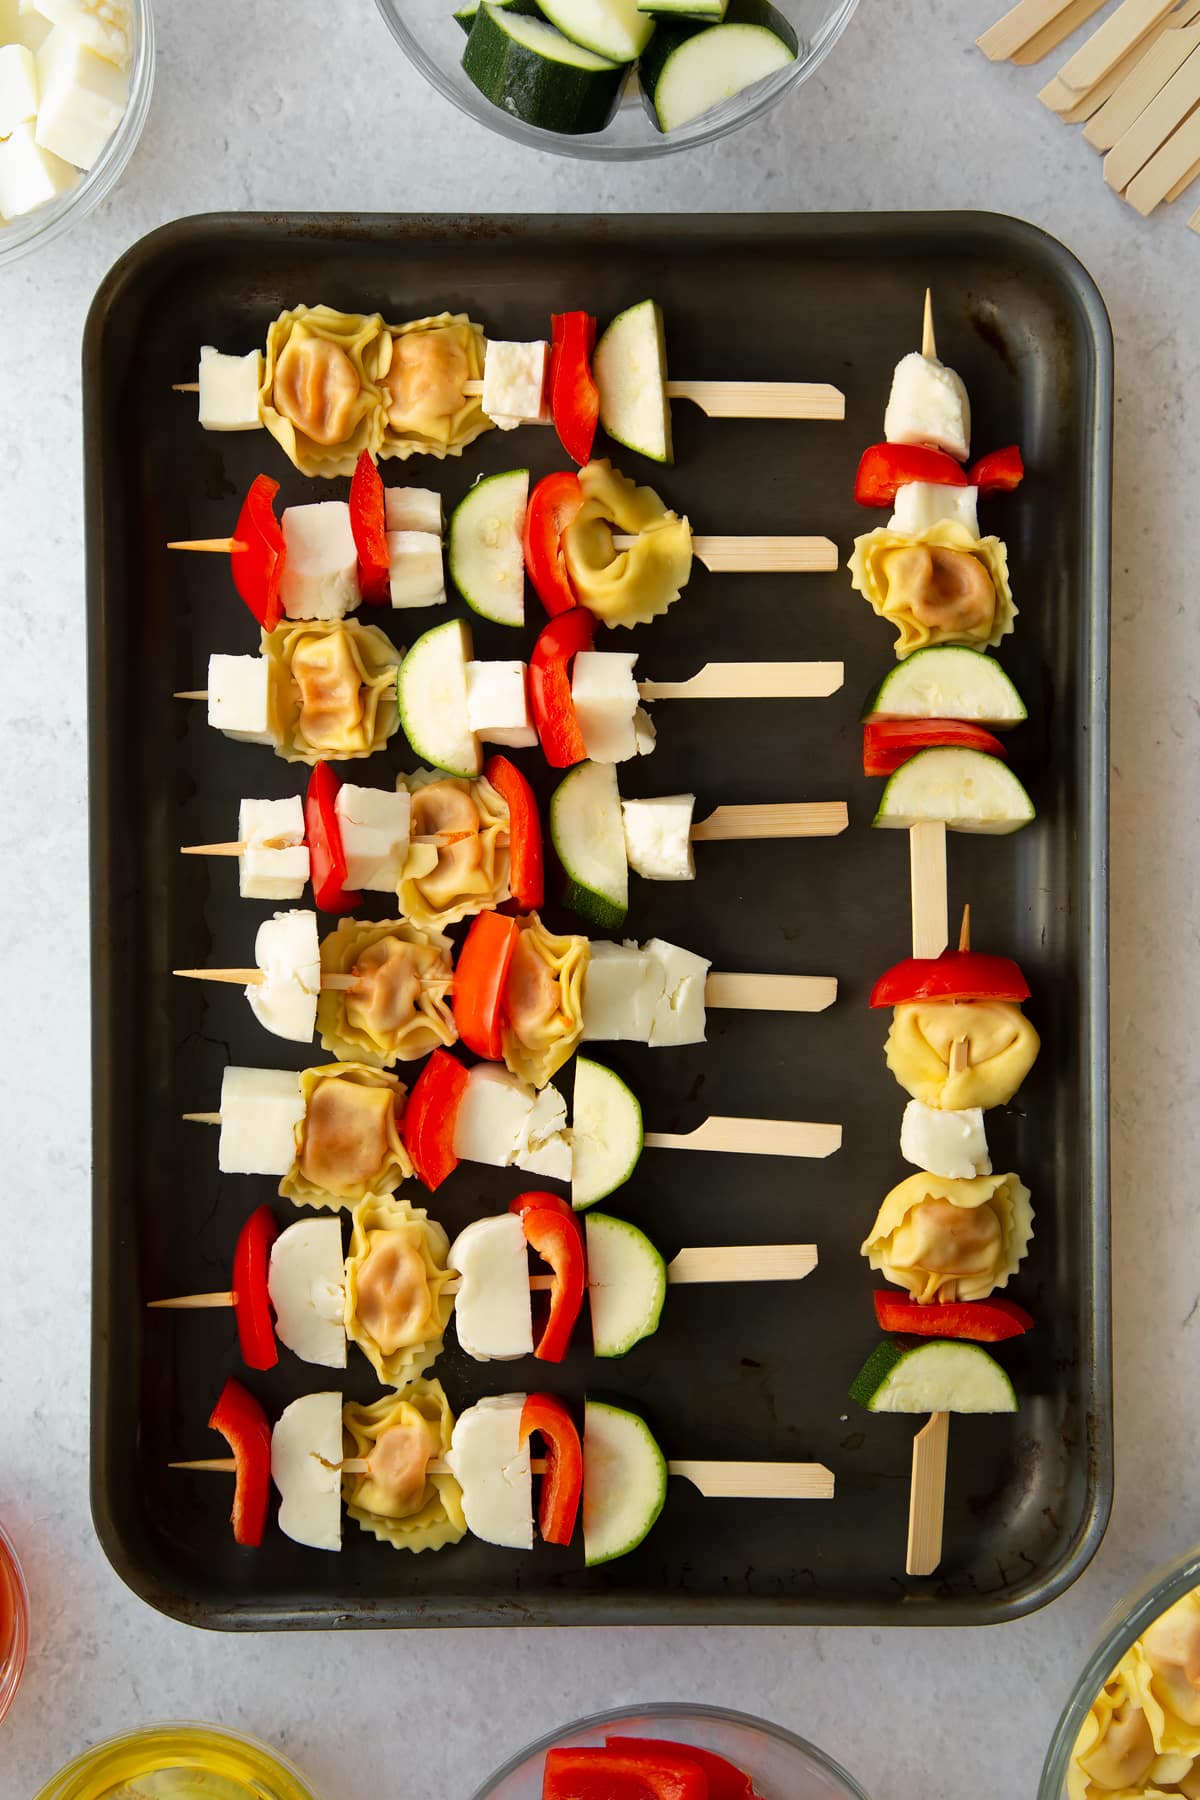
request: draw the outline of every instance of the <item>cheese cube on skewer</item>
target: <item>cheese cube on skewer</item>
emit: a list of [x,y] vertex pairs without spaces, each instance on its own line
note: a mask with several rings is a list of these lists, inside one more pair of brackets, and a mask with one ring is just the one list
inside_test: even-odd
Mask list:
[[500,430],[510,430],[524,424],[547,422],[549,415],[545,400],[550,347],[545,341],[526,342],[488,341],[485,360],[482,411]]
[[302,801],[298,795],[279,800],[243,799],[239,808],[238,837],[244,847],[239,856],[239,890],[242,897],[272,900],[288,900],[301,898],[310,874],[309,854],[305,841],[305,825]]
[[593,942],[584,981],[582,1041],[649,1042],[656,1011],[665,993],[665,971],[656,958],[633,942],[618,944],[602,941]]
[[367,889],[396,893],[408,852],[411,826],[411,798],[407,790],[381,790],[343,783],[335,799],[335,812],[339,822],[346,861],[345,887],[351,891]]
[[394,609],[422,607],[442,604],[446,601],[441,538],[431,532],[416,530],[390,530],[386,533],[389,556],[391,603]]
[[417,488],[401,487],[385,489],[385,526],[387,532],[414,532],[434,535],[440,540],[444,533],[444,513],[440,494],[432,490]]
[[690,839],[695,795],[676,795],[643,800],[622,800],[621,806],[627,857],[630,867],[645,878],[674,881],[695,879],[695,866]]
[[356,550],[347,502],[323,501],[284,509],[281,520],[285,555],[280,594],[286,616],[291,619],[339,619],[356,610],[360,603]]
[[539,1092],[499,1065],[480,1064],[470,1070],[467,1087],[459,1106],[455,1124],[454,1150],[458,1158],[500,1167],[516,1167],[554,1179],[570,1180],[570,1144],[565,1136],[566,1108],[560,1092],[551,1084]]
[[265,744],[274,744],[271,698],[270,663],[266,656],[236,656],[217,653],[209,657],[207,717],[209,725],[240,741]]
[[128,0],[21,0],[21,13],[35,15],[76,38],[98,56],[122,69],[130,63],[132,42],[132,17]]
[[318,1549],[337,1551],[341,1548],[342,1395],[336,1392],[305,1394],[283,1409],[271,1435],[271,1475],[280,1494],[278,1521],[281,1530],[296,1542]]
[[482,740],[508,747],[530,747],[538,742],[529,714],[525,663],[517,661],[468,661],[467,666],[467,703],[469,728]]
[[35,59],[32,52],[27,46],[15,43],[4,43],[0,50],[0,138],[7,138],[17,125],[35,118],[38,104],[38,89]]
[[458,1342],[466,1354],[479,1361],[510,1360],[533,1353],[532,1311],[529,1278],[528,1248],[520,1218],[511,1212],[474,1221],[456,1238],[449,1250],[448,1265],[459,1272],[461,1283],[454,1309]]
[[75,167],[36,144],[34,122],[28,121],[16,125],[8,137],[0,141],[0,218],[15,219],[50,201],[73,187],[80,177]]
[[533,1548],[532,1505],[532,1475],[528,1444],[520,1444],[520,1424],[525,1398],[524,1394],[487,1397],[465,1410],[456,1420],[446,1461],[462,1489],[463,1509],[469,1531],[485,1541],[515,1550]]
[[572,1153],[567,1131],[566,1105],[560,1092],[552,1083],[537,1092],[527,1119],[514,1162],[518,1168],[545,1178],[569,1182],[572,1175]]
[[220,1099],[221,1120],[217,1164],[222,1173],[284,1176],[294,1163],[296,1151],[295,1130],[304,1118],[304,1103],[296,1071],[228,1066],[224,1071]]
[[255,958],[266,979],[245,989],[246,996],[259,1023],[274,1034],[293,1041],[310,1043],[315,1033],[317,1007],[321,986],[321,966],[316,914],[306,909],[276,914],[260,926],[256,936]]
[[643,948],[659,962],[664,974],[664,991],[657,1004],[649,1038],[650,1046],[676,1046],[706,1041],[705,986],[710,965],[707,960],[687,950],[659,939],[650,939]]
[[905,484],[897,490],[894,513],[888,523],[891,530],[915,535],[943,521],[950,521],[965,526],[975,537],[979,536],[977,509],[978,487],[914,482]]
[[282,1343],[306,1362],[343,1369],[347,1361],[345,1323],[345,1277],[340,1220],[334,1219],[304,1219],[286,1228],[272,1245],[268,1273],[268,1291],[276,1316],[276,1333]]
[[214,346],[201,346],[199,366],[199,423],[205,430],[244,431],[259,428],[258,392],[262,381],[263,361],[261,350],[254,350],[243,356],[222,354]]
[[36,60],[39,95],[36,136],[37,145],[84,170],[92,168],[120,123],[128,102],[129,82],[124,71],[92,50],[66,25],[56,25],[38,50]]
[[572,676],[572,700],[589,759],[599,763],[613,763],[628,760],[640,752],[635,722],[638,706],[638,690],[633,676],[636,654],[609,652],[582,651],[576,656]]
[[958,374],[936,359],[912,351],[897,364],[884,420],[884,436],[889,443],[921,445],[938,449],[961,461],[968,458],[970,440],[970,405],[966,389]]
[[982,1109],[974,1108],[958,1111],[934,1109],[915,1099],[907,1103],[902,1120],[900,1140],[901,1155],[920,1170],[949,1179],[968,1179],[992,1173]]

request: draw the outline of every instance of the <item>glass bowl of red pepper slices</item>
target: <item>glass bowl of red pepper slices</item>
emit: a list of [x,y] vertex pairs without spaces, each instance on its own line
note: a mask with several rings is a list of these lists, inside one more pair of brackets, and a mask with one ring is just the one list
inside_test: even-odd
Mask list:
[[795,1734],[759,1718],[720,1708],[669,1702],[638,1709],[621,1708],[582,1719],[524,1749],[486,1781],[473,1800],[606,1800],[868,1800],[864,1790],[830,1757]]

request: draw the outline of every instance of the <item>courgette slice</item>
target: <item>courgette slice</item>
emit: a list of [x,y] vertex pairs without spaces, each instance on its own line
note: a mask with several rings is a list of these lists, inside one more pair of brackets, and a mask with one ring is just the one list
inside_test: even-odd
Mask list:
[[1027,720],[1027,710],[1020,694],[1002,666],[993,657],[964,646],[933,646],[918,650],[891,669],[865,702],[862,721],[885,718],[949,718],[995,727],[1013,726]]
[[552,132],[577,135],[603,131],[620,101],[626,68],[574,43],[542,18],[526,16],[496,5],[494,0],[483,0],[468,36],[462,66],[469,79],[494,104],[528,124]]
[[415,755],[436,767],[461,777],[477,777],[482,770],[482,751],[469,723],[466,665],[473,655],[470,631],[463,621],[454,620],[435,627],[416,640],[397,671],[397,700],[401,726]]
[[908,1346],[888,1340],[876,1347],[852,1384],[849,1397],[870,1411],[911,1414],[946,1413],[1010,1413],[1018,1411],[1017,1397],[1008,1374],[994,1358],[978,1344],[960,1340],[935,1340]]
[[451,515],[447,555],[452,579],[468,606],[479,615],[496,623],[517,627],[524,623],[524,563],[522,537],[529,490],[529,470],[521,469],[481,478],[468,492]]
[[644,1420],[635,1414],[605,1403],[588,1400],[585,1406],[583,1504],[583,1534],[586,1566],[592,1567],[632,1551],[644,1540],[659,1516],[666,1498],[668,1471],[666,1459]]
[[639,77],[645,99],[660,130],[667,134],[794,62],[800,43],[789,21],[767,0],[730,0],[722,22],[714,25],[681,18],[661,23],[640,62]]
[[701,20],[707,22],[720,22],[725,16],[728,0],[638,0],[638,10],[645,13]]
[[667,374],[663,317],[658,303],[649,299],[625,310],[610,323],[595,347],[592,366],[599,393],[600,420],[611,439],[659,463],[670,463],[673,459],[670,406],[666,390]]
[[[472,28],[481,5],[481,0],[466,0],[465,4],[455,10],[453,16],[464,32],[469,34]],[[536,17],[540,15],[540,9],[535,0],[491,0],[501,10],[514,12],[526,16]]]
[[627,64],[634,62],[642,55],[654,32],[656,22],[639,10],[635,0],[539,0],[540,10],[546,19],[573,42],[612,62]]
[[589,924],[606,931],[620,927],[628,911],[628,865],[617,775],[614,765],[584,762],[569,771],[552,795],[550,805],[550,835],[566,878],[565,904]]
[[887,780],[873,823],[876,827],[907,829],[918,823],[944,823],[949,830],[992,835],[1006,835],[1028,825],[1036,815],[1034,805],[1022,783],[1003,761],[980,750],[935,746],[917,753]]
[[590,1213],[585,1223],[589,1300],[595,1356],[607,1358],[620,1357],[657,1330],[665,1300],[667,1277],[665,1261],[650,1239],[633,1224],[606,1214]]
[[631,1178],[643,1149],[643,1119],[639,1101],[623,1080],[607,1067],[581,1055],[576,1060],[571,1133],[572,1161],[572,1207],[583,1211],[609,1195]]

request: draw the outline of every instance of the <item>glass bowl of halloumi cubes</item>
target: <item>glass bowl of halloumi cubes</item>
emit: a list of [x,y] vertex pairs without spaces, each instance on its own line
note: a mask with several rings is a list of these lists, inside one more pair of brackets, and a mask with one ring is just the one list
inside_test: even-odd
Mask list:
[[141,135],[150,106],[154,61],[153,21],[150,0],[0,0],[0,266],[57,237],[103,199],[119,180]]

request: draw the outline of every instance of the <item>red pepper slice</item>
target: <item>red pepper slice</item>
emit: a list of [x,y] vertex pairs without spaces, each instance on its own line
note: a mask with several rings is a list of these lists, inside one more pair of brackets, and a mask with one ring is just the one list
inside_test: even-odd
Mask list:
[[968,485],[968,478],[959,463],[943,451],[917,446],[884,443],[871,446],[862,455],[856,476],[854,496],[858,504],[869,507],[893,506],[899,487],[916,482],[958,486]]
[[888,776],[920,750],[931,747],[944,746],[976,749],[1006,760],[1007,752],[1001,741],[991,733],[969,722],[944,719],[885,719],[868,721],[864,727],[863,766],[866,776]]
[[1021,1003],[1030,997],[1030,989],[1017,963],[1011,959],[979,952],[948,949],[935,959],[907,958],[887,970],[874,984],[869,1001],[871,1008],[886,1008],[912,1001],[942,1001],[997,1000]]
[[676,1756],[697,1763],[708,1777],[708,1800],[755,1800],[752,1779],[725,1758],[707,1749],[669,1740],[647,1739],[610,1735],[606,1739],[606,1746],[627,1756],[643,1755],[653,1757],[665,1755]]
[[885,1331],[932,1337],[962,1339],[981,1342],[998,1342],[1022,1335],[1034,1326],[1034,1317],[1016,1303],[1002,1298],[964,1302],[922,1304],[886,1290],[878,1290],[873,1294],[877,1321]]
[[536,797],[527,779],[507,757],[496,754],[485,765],[484,776],[506,801],[509,814],[509,884],[513,906],[518,913],[540,910],[544,903],[544,860],[542,832]]
[[265,1527],[270,1490],[271,1428],[265,1412],[254,1397],[235,1379],[228,1378],[208,1422],[210,1427],[226,1439],[236,1464],[236,1480],[231,1519],[235,1541],[239,1544],[256,1547],[261,1544]]
[[568,573],[562,548],[562,534],[583,506],[584,494],[577,475],[573,472],[554,472],[538,482],[531,492],[524,523],[523,544],[526,572],[547,613],[552,616],[571,609],[578,604]]
[[519,1215],[528,1245],[552,1268],[549,1315],[534,1354],[539,1361],[562,1362],[569,1347],[570,1339],[581,1310],[586,1289],[586,1259],[582,1229],[573,1212],[557,1195],[530,1191],[511,1202],[509,1210]]
[[236,1321],[242,1358],[250,1369],[264,1370],[277,1366],[278,1354],[268,1287],[268,1278],[271,1248],[278,1234],[277,1222],[269,1206],[263,1204],[251,1214],[238,1237],[233,1262],[233,1289]]
[[315,903],[320,910],[335,913],[355,911],[362,904],[362,894],[344,889],[347,867],[340,826],[336,810],[336,800],[341,784],[329,763],[319,762],[313,768],[305,797],[305,827],[310,859],[310,873]]
[[583,311],[552,316],[552,343],[550,369],[550,393],[553,424],[564,449],[579,464],[585,464],[590,458],[599,418],[599,392],[591,371],[590,360],[596,337],[596,319]]
[[539,635],[529,661],[529,691],[531,712],[545,758],[553,768],[566,768],[586,759],[586,746],[575,711],[571,691],[570,670],[575,656],[592,645],[595,627],[592,615],[580,606],[551,620]]
[[535,1431],[542,1436],[546,1452],[546,1469],[540,1491],[538,1528],[544,1542],[568,1545],[573,1535],[582,1494],[583,1474],[582,1446],[574,1421],[562,1401],[550,1394],[536,1393],[526,1396],[520,1422],[520,1442],[524,1445]]
[[972,467],[967,478],[969,483],[978,487],[981,494],[1014,491],[1024,478],[1024,464],[1019,446],[1014,445],[985,454]]
[[454,1145],[457,1114],[469,1080],[467,1069],[445,1049],[439,1048],[434,1051],[409,1093],[401,1122],[401,1135],[417,1176],[430,1191],[434,1191],[459,1164]]
[[384,485],[376,464],[367,450],[363,450],[358,458],[352,479],[348,502],[351,528],[358,558],[358,581],[363,601],[373,605],[390,604],[391,596],[389,555],[386,532],[386,514]]
[[455,971],[453,1002],[455,1021],[461,1041],[479,1056],[494,1061],[503,1060],[503,1026],[502,1003],[505,984],[520,928],[516,918],[485,911],[475,918],[460,951]]
[[238,593],[260,624],[268,631],[275,629],[283,615],[280,587],[286,554],[282,530],[272,508],[280,484],[262,473],[251,484],[238,517],[233,535],[234,548],[231,553],[231,572]]
[[698,1761],[677,1753],[627,1755],[608,1748],[552,1749],[546,1757],[541,1800],[709,1800],[708,1778]]
[[518,1196],[509,1204],[509,1210],[523,1218],[527,1212],[542,1209],[546,1209],[557,1212],[562,1216],[574,1220],[578,1217],[571,1205],[560,1196],[546,1191],[529,1191]]

